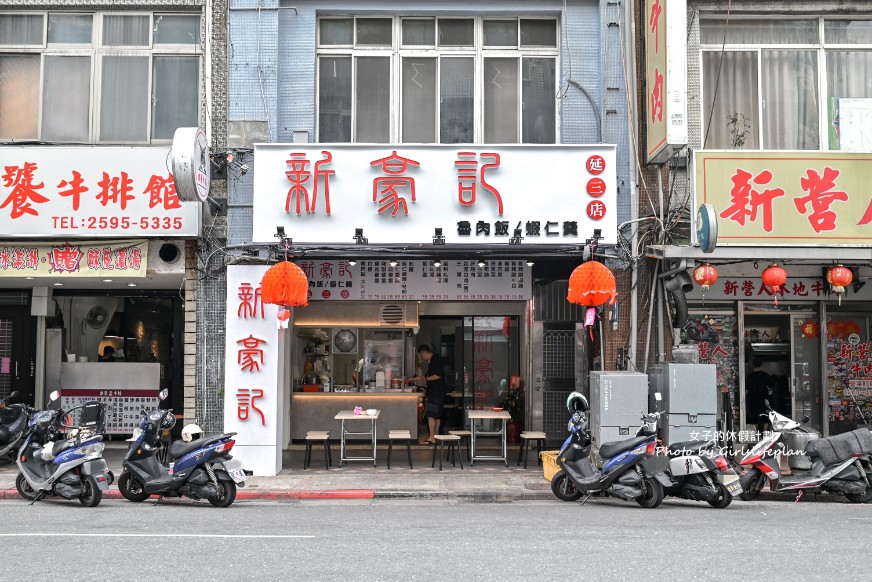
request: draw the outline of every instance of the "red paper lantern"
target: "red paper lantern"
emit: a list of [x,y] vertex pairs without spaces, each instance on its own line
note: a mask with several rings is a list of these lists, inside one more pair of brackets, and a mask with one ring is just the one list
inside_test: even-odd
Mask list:
[[699,266],[693,271],[693,279],[697,284],[701,286],[703,293],[709,291],[711,285],[713,285],[718,279],[718,273],[715,267],[707,263]]
[[261,284],[261,294],[263,303],[285,306],[308,306],[308,279],[301,268],[292,263],[285,260],[270,267],[264,275]]
[[853,279],[853,275],[850,269],[847,268],[842,265],[837,265],[827,271],[827,282],[831,285],[833,292],[838,295],[839,305],[841,302],[842,295],[845,291],[845,287],[851,283]]
[[612,272],[601,263],[594,261],[588,261],[578,266],[570,276],[567,299],[570,303],[584,305],[588,307],[595,307],[608,302],[613,304],[617,295],[615,278]]
[[773,293],[776,306],[778,303],[778,299],[777,295],[780,291],[787,279],[787,274],[785,270],[776,264],[773,264],[764,270],[761,276],[763,283],[770,288]]

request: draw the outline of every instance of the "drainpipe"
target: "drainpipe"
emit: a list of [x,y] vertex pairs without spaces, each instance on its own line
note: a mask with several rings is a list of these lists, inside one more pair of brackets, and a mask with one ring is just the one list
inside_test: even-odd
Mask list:
[[[635,12],[635,2],[623,2],[623,26],[625,49],[624,54],[629,56],[625,61],[625,72],[627,99],[630,106],[630,116],[628,122],[631,144],[639,144],[639,124],[638,117],[636,77]],[[637,368],[638,335],[639,331],[638,312],[638,262],[631,269],[630,322],[630,337],[628,353],[628,359],[635,371]],[[639,217],[638,164],[636,148],[631,148],[629,158],[629,168],[631,219],[636,221]],[[635,252],[638,244],[638,229],[633,229],[631,240],[631,253]],[[633,261],[638,257],[632,257]]]

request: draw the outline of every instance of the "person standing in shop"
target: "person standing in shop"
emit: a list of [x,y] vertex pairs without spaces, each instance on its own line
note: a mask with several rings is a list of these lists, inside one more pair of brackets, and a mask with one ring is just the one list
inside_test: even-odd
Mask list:
[[770,391],[774,385],[774,380],[770,375],[762,370],[762,360],[759,358],[753,358],[753,372],[746,377],[746,420],[748,424],[754,424],[761,433],[766,430],[769,423],[767,417],[761,415],[767,412],[766,402],[770,395]]
[[443,413],[446,388],[444,365],[440,356],[434,353],[428,345],[422,344],[417,351],[420,359],[428,363],[427,372],[419,376],[407,378],[405,382],[407,384],[426,381],[426,402],[424,412],[428,419],[429,438],[426,442],[432,444],[436,443],[435,437],[439,432]]

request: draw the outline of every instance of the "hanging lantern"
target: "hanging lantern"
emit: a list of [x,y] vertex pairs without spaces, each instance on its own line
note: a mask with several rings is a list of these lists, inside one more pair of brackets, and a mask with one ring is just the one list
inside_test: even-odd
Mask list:
[[852,271],[840,264],[831,268],[827,273],[827,282],[831,285],[833,292],[838,295],[839,303],[840,305],[842,296],[845,292],[845,287],[851,283],[853,279]]
[[570,276],[567,299],[570,303],[594,307],[601,305],[607,302],[613,304],[617,295],[615,278],[611,271],[601,263],[594,261],[588,261],[578,266]]
[[266,304],[273,304],[283,306],[303,306],[308,305],[308,280],[302,269],[295,264],[285,260],[270,267],[264,275],[261,284],[262,301]]
[[702,288],[703,296],[718,279],[718,270],[712,265],[706,263],[697,267],[693,272],[693,280]]
[[761,276],[762,282],[771,289],[774,296],[775,305],[779,304],[777,295],[781,290],[787,279],[787,274],[785,270],[776,264],[772,264],[764,270]]

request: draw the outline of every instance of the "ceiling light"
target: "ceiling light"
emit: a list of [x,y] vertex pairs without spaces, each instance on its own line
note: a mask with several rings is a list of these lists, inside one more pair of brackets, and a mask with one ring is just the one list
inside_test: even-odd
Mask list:
[[103,279],[103,282],[108,283],[114,282],[113,281],[113,279]]
[[389,265],[392,267],[395,267],[399,264],[398,263],[396,260],[392,259],[389,261]]
[[52,284],[55,286],[63,286],[63,283],[57,282]]
[[485,260],[481,259],[480,259],[477,264],[479,268],[484,268],[486,265],[487,264]]
[[530,260],[527,260],[526,263],[527,266],[531,266],[531,268],[534,264],[534,261]]
[[349,260],[348,259],[347,264],[350,266],[355,266],[357,263],[357,261],[353,259]]
[[137,285],[136,283],[132,283],[132,282],[127,284],[128,287],[136,287]]
[[24,278],[26,279],[24,280],[33,280],[34,278],[35,277],[28,276]]
[[442,265],[442,261],[437,259],[433,261],[433,266],[437,268],[441,267]]

